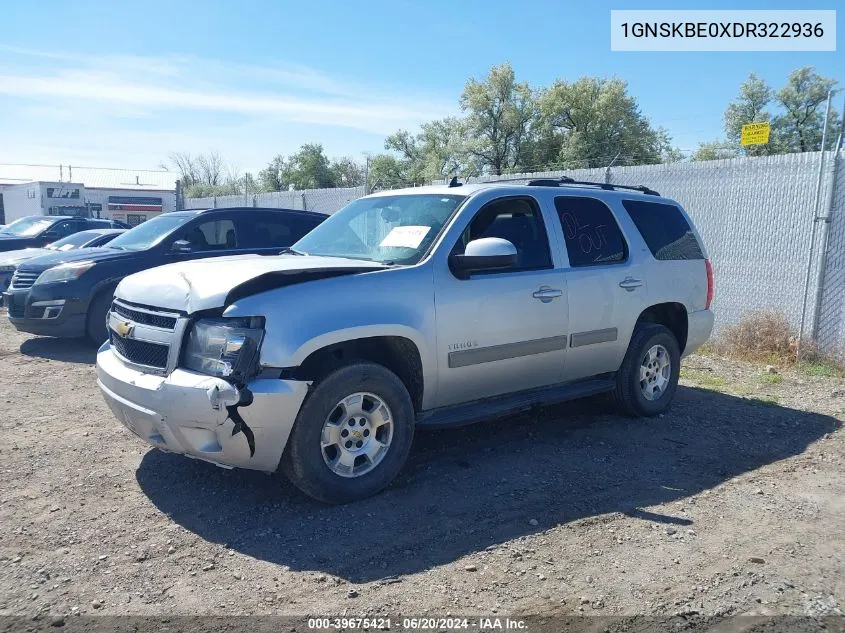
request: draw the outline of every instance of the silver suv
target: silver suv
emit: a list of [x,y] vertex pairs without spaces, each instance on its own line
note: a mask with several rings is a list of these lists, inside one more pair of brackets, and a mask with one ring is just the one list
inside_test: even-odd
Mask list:
[[382,490],[399,472],[409,455],[415,428],[466,424],[526,408],[607,392],[626,415],[651,416],[666,410],[675,394],[681,358],[705,342],[712,330],[713,273],[700,237],[680,205],[644,187],[624,187],[562,179],[500,184],[438,186],[376,193],[350,203],[279,256],[244,255],[166,265],[129,276],[118,285],[108,319],[110,338],[97,352],[98,385],[121,423],[152,446],[225,466],[284,472],[305,493],[326,502],[343,504]]

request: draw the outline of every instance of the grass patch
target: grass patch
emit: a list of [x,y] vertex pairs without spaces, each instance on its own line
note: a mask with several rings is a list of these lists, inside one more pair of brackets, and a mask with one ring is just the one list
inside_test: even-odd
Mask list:
[[724,378],[709,373],[682,368],[680,372],[680,377],[686,380],[696,383],[698,386],[709,389],[718,389],[725,386],[726,382]]
[[763,374],[759,376],[759,381],[765,384],[780,384],[783,380],[783,376],[780,374]]
[[[834,359],[822,353],[814,341],[806,340],[802,343],[800,359],[797,358],[797,335],[784,314],[774,309],[745,313],[738,323],[724,327],[719,337],[701,348],[698,353],[716,355],[739,360],[778,367],[795,367],[807,375],[821,377],[845,377],[845,367]],[[761,382],[772,383],[780,382],[776,374],[770,374],[771,378],[762,378]]]
[[827,360],[818,360],[816,361],[806,362],[799,364],[799,369],[808,376],[823,377],[845,377],[845,371],[835,363]]
[[771,405],[779,405],[779,399],[777,396],[769,395],[760,395],[758,396],[754,396],[748,399],[756,401],[762,404]]

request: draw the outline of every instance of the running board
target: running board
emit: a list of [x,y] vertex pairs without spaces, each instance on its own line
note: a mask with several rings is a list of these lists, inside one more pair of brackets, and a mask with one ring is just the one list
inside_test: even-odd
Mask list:
[[500,396],[474,402],[435,409],[417,414],[416,425],[420,427],[432,428],[460,426],[510,415],[537,406],[547,406],[611,391],[615,388],[616,384],[614,373],[595,378]]

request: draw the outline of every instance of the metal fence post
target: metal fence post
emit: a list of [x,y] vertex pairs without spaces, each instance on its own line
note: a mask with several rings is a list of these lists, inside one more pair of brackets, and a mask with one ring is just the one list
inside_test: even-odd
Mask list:
[[833,149],[833,153],[831,172],[831,180],[825,205],[823,211],[824,215],[818,219],[823,222],[820,244],[820,259],[817,274],[814,302],[813,320],[811,330],[811,336],[816,340],[818,332],[821,305],[823,297],[823,286],[827,263],[827,252],[829,231],[835,191],[838,186],[845,186],[845,183],[837,183],[838,164],[845,126],[845,102],[843,102],[843,110],[841,116],[839,134]]
[[832,96],[832,91],[829,91],[827,99],[821,144],[820,163],[815,196],[813,204],[813,217],[810,247],[808,257],[802,304],[801,320],[796,347],[796,357],[800,359],[801,349],[803,341],[803,336],[806,317],[806,312],[815,246],[817,229],[817,222],[819,221],[818,208],[819,203],[824,171],[826,142],[829,114]]

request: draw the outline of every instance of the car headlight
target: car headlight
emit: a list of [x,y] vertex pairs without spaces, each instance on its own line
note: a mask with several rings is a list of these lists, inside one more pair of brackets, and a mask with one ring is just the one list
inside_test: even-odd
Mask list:
[[16,266],[14,265],[0,265],[0,273],[12,273],[16,270]]
[[264,334],[264,317],[251,317],[229,318],[204,318],[194,322],[191,326],[183,355],[183,364],[186,368],[206,374],[222,377],[242,378],[250,375],[256,367],[260,347]]
[[69,281],[77,279],[94,265],[94,261],[84,261],[63,264],[50,268],[40,274],[34,284],[35,285],[58,282]]

